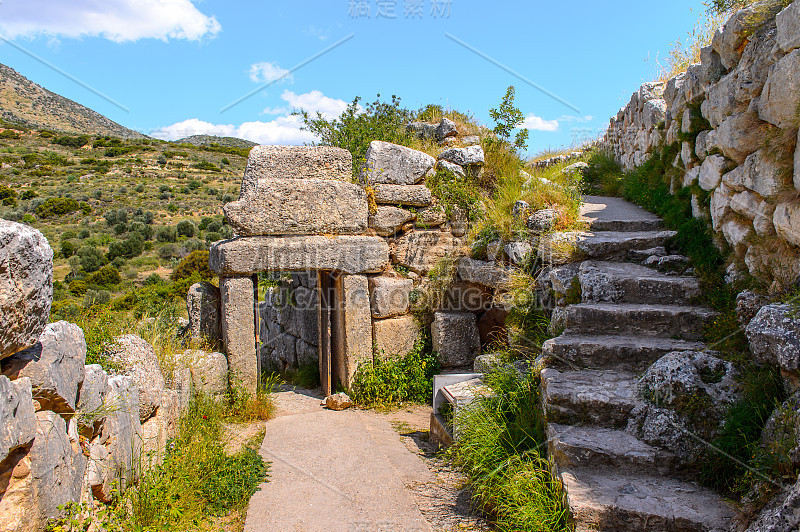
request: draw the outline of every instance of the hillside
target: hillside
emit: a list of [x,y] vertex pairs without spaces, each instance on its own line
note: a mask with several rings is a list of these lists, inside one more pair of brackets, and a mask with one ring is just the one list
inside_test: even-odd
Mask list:
[[211,135],[194,135],[175,141],[177,143],[184,143],[191,144],[195,146],[209,146],[214,145],[223,147],[246,148],[251,148],[257,145],[257,143],[242,139],[233,137],[222,137]]
[[69,99],[54,93],[29,80],[8,66],[0,64],[0,118],[6,121],[20,124],[33,129],[50,129],[62,132],[95,135],[107,135],[127,139],[144,138],[144,135],[120,125],[92,110]]

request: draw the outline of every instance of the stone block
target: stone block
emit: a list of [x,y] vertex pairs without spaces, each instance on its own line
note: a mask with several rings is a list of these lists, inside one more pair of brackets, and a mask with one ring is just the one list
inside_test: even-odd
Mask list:
[[272,236],[306,234],[360,234],[366,230],[368,211],[366,192],[359,186],[345,181],[312,179],[272,179],[259,181],[255,190],[236,201],[226,204],[223,209],[227,219],[239,236]]
[[191,286],[187,292],[186,305],[189,318],[189,329],[192,338],[206,340],[210,345],[214,345],[221,338],[220,323],[220,301],[219,288],[207,282],[200,282]]
[[742,165],[723,175],[723,182],[729,187],[738,191],[748,189],[756,192],[763,197],[771,198],[791,187],[783,168],[774,158],[763,149],[761,149],[749,156]]
[[432,201],[432,195],[430,190],[424,185],[404,185],[382,184],[375,184],[373,188],[376,203],[381,204],[410,206],[421,207],[431,205]]
[[776,15],[777,31],[777,40],[778,44],[783,51],[787,52],[800,47],[800,3],[795,1]]
[[369,227],[375,231],[379,236],[390,236],[396,233],[407,223],[411,221],[415,218],[414,214],[408,210],[392,206],[379,206],[376,213],[369,216]]
[[[0,463],[3,463],[10,454],[17,449],[28,446],[34,438],[36,433],[36,419],[33,403],[30,379],[24,378],[11,382],[7,377],[0,375]],[[0,473],[4,472],[0,468]]]
[[116,338],[114,344],[108,348],[110,360],[120,368],[120,373],[131,377],[134,385],[138,387],[139,409],[140,421],[144,421],[153,415],[159,406],[161,395],[166,386],[165,380],[160,368],[159,360],[152,346],[137,335],[127,334]]
[[717,155],[713,155],[706,158],[700,168],[698,179],[698,184],[703,190],[710,191],[715,189],[719,184],[723,175],[729,167],[729,163],[724,157]]
[[800,105],[800,50],[793,50],[770,67],[768,77],[759,101],[758,112],[760,118],[781,128],[789,129],[797,126],[798,119],[797,110]]
[[765,133],[766,123],[759,119],[758,115],[753,111],[747,111],[728,116],[715,131],[713,138],[713,145],[711,142],[712,136],[708,137],[709,148],[718,148],[729,158],[740,164],[751,154],[757,151],[762,146]]
[[350,182],[352,175],[352,157],[349,151],[340,148],[320,146],[311,147],[307,146],[290,146],[262,145],[255,147],[250,151],[240,193],[241,198],[251,195],[258,186],[259,182],[275,179],[312,179],[335,180]]
[[86,343],[82,329],[76,325],[63,321],[48,324],[38,341],[34,346],[0,361],[3,375],[15,380],[21,377],[29,377],[33,388],[33,396],[39,403],[42,410],[48,410],[63,414],[70,414],[76,411],[79,391],[84,380],[86,352]]
[[754,221],[754,226],[757,233],[762,236],[772,236],[775,232],[772,220],[775,208],[755,193],[747,191],[743,191],[734,195],[731,199],[731,207],[733,211],[748,217]]
[[52,298],[52,265],[53,253],[45,237],[38,231],[28,226],[0,219],[0,272],[4,272],[0,277],[0,360],[35,344],[48,322]]
[[382,141],[372,141],[366,154],[366,163],[361,179],[365,182],[371,184],[381,184],[414,185],[422,181],[428,172],[436,162],[434,158],[422,152],[413,149]]
[[774,227],[777,232],[779,237],[796,246],[800,246],[800,204],[796,203],[782,203],[775,208],[775,212],[773,218]]
[[419,324],[413,316],[407,315],[399,317],[377,320],[373,322],[373,334],[375,345],[376,355],[391,358],[403,356],[412,350],[419,336],[420,330]]
[[342,385],[349,389],[352,385],[352,380],[358,367],[361,363],[371,361],[373,352],[372,322],[370,310],[368,280],[366,276],[360,275],[345,275],[340,278],[341,286],[341,294],[344,314],[342,335],[344,350],[344,370],[340,374],[344,381]]
[[480,354],[480,339],[475,315],[471,313],[459,312],[436,312],[431,329],[433,349],[438,354],[441,365],[445,368],[466,366],[472,364],[476,356]]
[[209,353],[204,351],[196,350],[187,350],[181,358],[183,363],[187,365],[191,372],[192,381],[197,390],[210,397],[221,398],[228,390],[228,364],[227,359],[224,354],[216,352]]
[[380,276],[369,279],[370,293],[370,300],[372,316],[377,319],[388,318],[401,315],[408,312],[410,304],[410,294],[413,288],[413,282],[411,279],[396,277]]
[[474,145],[462,148],[453,148],[445,151],[438,155],[438,159],[452,163],[462,167],[475,166],[482,166],[485,162],[485,155],[482,147],[478,145]]
[[425,275],[440,262],[443,258],[452,256],[463,243],[461,239],[447,233],[439,231],[416,231],[398,238],[395,253],[396,262],[421,275]]
[[256,352],[255,293],[255,286],[251,277],[225,277],[220,280],[222,327],[223,344],[227,355],[229,368],[231,373],[231,384],[236,387],[240,387],[252,395],[256,393],[259,376],[259,362]]
[[109,375],[97,364],[84,365],[84,380],[79,395],[77,409],[82,415],[78,416],[80,434],[91,440],[96,436],[101,428],[105,413],[103,409],[105,398],[111,390],[109,383]]
[[466,257],[464,257],[459,260],[457,268],[459,275],[462,280],[498,289],[504,288],[510,280],[510,275],[509,271],[493,263],[476,260]]

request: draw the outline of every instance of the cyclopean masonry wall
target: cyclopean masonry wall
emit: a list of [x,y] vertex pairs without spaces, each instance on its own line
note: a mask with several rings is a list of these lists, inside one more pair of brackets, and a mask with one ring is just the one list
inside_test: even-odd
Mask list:
[[[398,357],[413,349],[423,327],[431,327],[434,344],[444,367],[470,366],[480,351],[479,321],[488,311],[495,288],[458,278],[438,308],[432,323],[420,323],[412,313],[414,303],[425,296],[431,281],[425,276],[444,258],[456,260],[464,253],[467,217],[459,208],[446,209],[433,197],[424,180],[438,169],[460,173],[479,172],[483,163],[483,149],[451,135],[439,159],[406,147],[378,141],[371,143],[358,184],[351,183],[351,158],[347,151],[326,147],[259,146],[253,149],[245,173],[240,200],[224,207],[226,215],[239,236],[212,245],[209,266],[220,275],[222,334],[231,370],[237,380],[253,391],[260,371],[252,362],[258,360],[262,369],[285,371],[320,362],[326,336],[338,345],[341,354],[333,371],[345,387],[349,387],[359,364],[376,356]],[[230,278],[257,294],[254,275],[264,272],[287,272],[266,290],[263,302],[229,294]],[[257,309],[254,328],[236,325],[253,313]],[[319,281],[331,275],[332,298]],[[324,311],[332,305],[336,309],[328,316]]]
[[688,188],[691,192],[694,217],[707,220],[715,232],[719,246],[729,246],[738,260],[729,273],[733,274],[746,268],[753,276],[773,283],[775,290],[793,283],[800,274],[800,150],[797,146],[800,96],[800,2],[796,1],[784,9],[782,3],[772,0],[755,4],[734,14],[714,36],[712,45],[701,50],[701,62],[663,83],[645,83],[611,121],[605,140],[620,164],[630,170],[667,152],[671,157],[667,164],[673,168],[672,193]]

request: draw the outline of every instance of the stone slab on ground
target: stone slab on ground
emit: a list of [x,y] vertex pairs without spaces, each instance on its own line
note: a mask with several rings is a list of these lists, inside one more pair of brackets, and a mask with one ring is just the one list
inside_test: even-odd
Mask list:
[[638,532],[642,530],[728,532],[735,512],[713,492],[695,485],[665,477],[628,474],[604,470],[598,471],[582,469],[563,471],[560,475],[566,491],[566,500],[576,524],[576,532],[600,531],[609,532]]
[[700,296],[701,292],[698,279],[690,277],[671,276],[637,264],[599,261],[586,261],[580,265],[579,277],[582,299],[587,302],[641,303],[674,305],[679,304],[689,304],[691,300]]
[[542,238],[537,249],[540,258],[548,262],[558,264],[584,259],[611,260],[626,260],[631,252],[663,246],[668,239],[676,235],[675,231],[644,231],[630,232],[608,231],[594,231],[592,232],[571,232],[553,233]]
[[604,370],[588,370],[563,372],[553,369],[545,369],[541,371],[543,404],[548,421],[567,424],[590,423],[609,428],[621,428],[626,424],[630,413],[636,405],[636,378],[634,374],[620,371]]
[[382,184],[375,184],[373,187],[375,200],[377,204],[423,207],[431,205],[432,201],[432,195],[430,190],[424,185],[404,185]]
[[216,273],[229,276],[251,274],[263,271],[289,271],[336,270],[351,274],[381,272],[389,263],[389,247],[385,240],[379,237],[361,236],[290,236],[288,237],[246,237],[221,241],[213,244],[210,251],[209,266]]
[[593,196],[583,196],[584,202],[580,210],[581,220],[588,222],[592,230],[599,231],[653,231],[661,229],[663,223],[657,216],[620,198]]
[[674,337],[690,340],[698,340],[702,338],[704,326],[716,317],[717,313],[707,308],[675,305],[666,305],[594,303],[584,303],[567,307],[565,313],[566,331],[571,333],[594,334],[615,334],[629,336],[651,336]]

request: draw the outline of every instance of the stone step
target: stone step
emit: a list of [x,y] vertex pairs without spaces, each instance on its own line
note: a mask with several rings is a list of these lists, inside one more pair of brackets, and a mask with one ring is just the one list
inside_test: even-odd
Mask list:
[[598,220],[590,221],[590,230],[595,231],[633,232],[654,231],[658,231],[663,229],[663,222],[659,219],[654,220]]
[[630,232],[608,231],[590,231],[588,232],[557,232],[542,238],[537,251],[544,261],[550,263],[560,263],[571,262],[579,259],[618,260],[622,261],[627,260],[632,251],[648,249],[665,245],[666,240],[674,236],[677,232],[671,231],[642,231]]
[[644,304],[664,304],[668,305],[687,304],[701,295],[699,281],[693,277],[670,276],[638,264],[600,261],[586,261],[580,265],[579,278],[583,302],[639,303]]
[[662,222],[657,216],[643,209],[620,198],[592,196],[583,197],[584,202],[580,209],[581,219],[587,221],[592,230],[599,231],[647,231],[658,230],[662,228]]
[[718,314],[710,309],[698,307],[667,305],[596,303],[584,303],[570,306],[563,311],[564,317],[565,332],[583,334],[607,334],[633,336],[641,335],[679,338],[687,340],[698,340],[702,338],[703,328]]
[[577,532],[634,532],[646,531],[721,532],[731,530],[737,512],[716,494],[709,490],[691,483],[657,475],[637,474],[617,470],[577,468],[562,471],[559,476],[564,486],[566,502]]
[[543,346],[544,359],[548,367],[568,369],[615,369],[633,372],[643,372],[654,362],[671,351],[692,351],[705,349],[704,343],[655,337],[635,336],[564,334],[546,341]]
[[623,371],[601,370],[589,370],[561,372],[555,369],[548,368],[541,371],[543,408],[548,423],[555,423],[572,425],[586,423],[609,428],[623,428],[627,423],[628,417],[636,404],[637,379],[635,374]]
[[650,446],[624,431],[587,426],[571,426],[549,423],[547,431],[549,456],[554,462],[559,471],[584,467],[624,469],[631,472],[653,474],[665,474],[673,470],[677,461],[673,454]]

